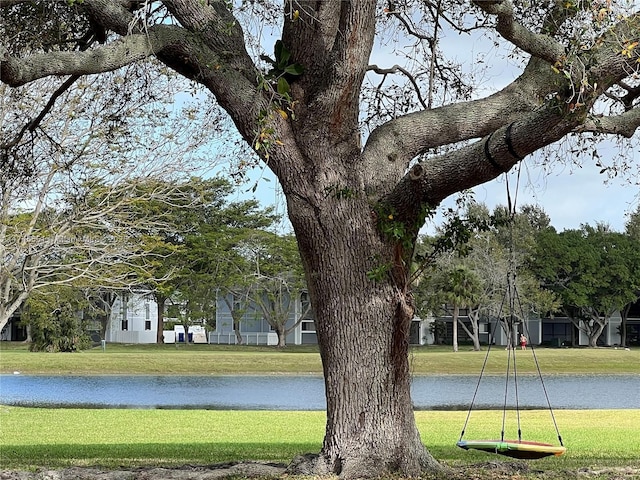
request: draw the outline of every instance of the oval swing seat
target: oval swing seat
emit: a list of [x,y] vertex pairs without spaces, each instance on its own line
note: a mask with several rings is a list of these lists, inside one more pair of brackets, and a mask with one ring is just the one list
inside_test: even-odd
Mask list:
[[474,449],[507,456],[519,459],[537,459],[549,456],[560,456],[566,452],[565,446],[556,446],[546,443],[512,440],[479,440],[461,441],[457,442],[457,446],[464,449]]

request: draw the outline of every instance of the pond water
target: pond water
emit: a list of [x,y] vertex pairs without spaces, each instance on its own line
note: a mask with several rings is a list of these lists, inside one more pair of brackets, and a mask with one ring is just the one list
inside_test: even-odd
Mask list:
[[[0,375],[0,405],[76,408],[177,408],[267,410],[325,410],[324,384],[322,377],[313,376],[37,376],[16,374],[12,375]],[[640,375],[582,376],[552,376],[544,378],[544,385],[553,409],[640,409]],[[412,383],[412,396],[415,409],[466,410],[473,397],[478,378],[474,376],[415,376]],[[503,408],[505,392],[505,377],[484,376],[473,407],[479,409]],[[525,376],[518,378],[518,405],[522,408],[548,408],[539,377]],[[507,407],[515,406],[514,385],[509,381]]]

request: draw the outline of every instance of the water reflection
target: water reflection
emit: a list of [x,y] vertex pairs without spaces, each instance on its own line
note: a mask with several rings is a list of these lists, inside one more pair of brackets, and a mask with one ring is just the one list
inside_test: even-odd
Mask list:
[[[324,384],[321,377],[313,376],[56,376],[0,375],[0,404],[26,406],[112,408],[187,408],[265,410],[325,410]],[[544,385],[554,409],[640,409],[640,375],[600,376],[552,376],[544,378]],[[411,384],[415,409],[467,409],[476,388],[477,376],[416,376]],[[505,377],[484,376],[477,394],[474,408],[503,408],[505,394]],[[547,404],[541,384],[537,377],[526,376],[518,379],[518,405],[522,408],[546,408]],[[515,406],[515,388],[511,382],[507,389],[507,406]]]

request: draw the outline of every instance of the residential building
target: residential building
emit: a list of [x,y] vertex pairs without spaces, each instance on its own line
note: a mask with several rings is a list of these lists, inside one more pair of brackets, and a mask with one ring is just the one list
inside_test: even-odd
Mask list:
[[156,343],[157,333],[157,319],[158,307],[150,292],[145,291],[118,293],[111,307],[109,318],[105,331],[105,341],[109,343],[134,343],[138,344],[151,343]]
[[[589,344],[587,334],[573,324],[570,318],[559,316],[552,317],[533,317],[521,322],[516,323],[515,330],[519,333],[523,333],[527,336],[529,344],[558,347],[563,346],[585,346]],[[508,344],[507,334],[495,318],[484,317],[479,320],[480,340],[481,344],[487,344],[491,342],[496,345],[504,346]],[[598,340],[598,346],[615,346],[621,344],[621,327],[622,319],[618,311],[610,319]],[[629,312],[627,324],[627,346],[640,346],[640,300],[633,304]],[[440,341],[445,344],[451,344],[453,335],[453,322],[451,316],[438,316],[435,321],[444,323],[446,331]],[[458,327],[458,343],[471,343],[471,340],[463,329]],[[465,309],[461,309],[459,320],[469,324],[468,313]]]

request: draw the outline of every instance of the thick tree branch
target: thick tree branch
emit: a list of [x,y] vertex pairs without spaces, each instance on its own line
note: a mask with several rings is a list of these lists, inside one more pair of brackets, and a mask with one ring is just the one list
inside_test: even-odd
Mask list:
[[565,50],[561,43],[558,42],[548,35],[534,33],[516,21],[514,14],[513,5],[509,0],[497,0],[493,1],[479,0],[474,0],[474,4],[490,15],[495,15],[497,19],[496,30],[506,39],[522,50],[531,54],[531,55],[545,60],[552,65],[561,60],[565,54]]
[[575,131],[580,132],[592,132],[619,135],[630,139],[640,128],[640,108],[635,108],[625,112],[618,116],[611,116],[607,117],[603,116],[591,117],[586,120],[585,123],[577,127]]
[[368,183],[371,191],[387,192],[394,187],[412,159],[430,149],[484,136],[508,122],[514,121],[524,114],[538,107],[537,99],[528,95],[532,89],[525,80],[516,80],[513,84],[487,98],[454,104],[404,115],[388,122],[375,129],[369,137],[363,153],[364,161],[368,166],[365,170],[376,173],[370,175]]
[[[521,76],[503,90],[487,98],[409,114],[390,121],[374,130],[368,139],[364,152],[364,161],[369,172],[375,172],[368,181],[368,191],[387,192],[394,188],[412,159],[431,148],[481,137],[537,111],[542,103],[551,96],[556,99],[558,108],[574,123],[569,131],[577,129],[587,118],[587,113],[601,95],[612,86],[638,71],[640,54],[633,49],[623,54],[622,38],[629,45],[640,39],[640,13],[629,17],[604,34],[597,46],[584,54],[591,58],[592,68],[582,69],[580,75],[567,77],[563,72],[555,73],[546,62],[533,58]],[[582,66],[590,62],[579,58],[569,59],[565,62],[574,61]],[[628,127],[619,133],[627,135],[633,127]],[[635,112],[627,117],[634,118]]]
[[37,79],[54,75],[85,75],[112,71],[150,56],[179,41],[184,41],[185,33],[177,27],[164,25],[157,27],[151,27],[147,34],[136,34],[123,37],[107,45],[80,52],[51,52],[34,55],[25,59],[20,59],[8,56],[5,51],[0,53],[0,76],[3,82],[14,87],[23,85]]
[[195,2],[191,0],[164,0],[164,4],[171,13],[188,31],[202,36],[203,42],[214,52],[227,52],[235,57],[247,67],[251,69],[253,75],[253,65],[246,51],[244,34],[240,24],[232,14],[227,2],[216,0],[211,0],[207,2]]
[[385,200],[392,203],[398,211],[415,210],[415,203],[425,203],[434,206],[453,193],[466,189],[493,179],[509,169],[527,155],[558,140],[573,130],[580,121],[575,117],[567,121],[559,109],[551,105],[537,110],[508,125],[501,127],[482,139],[451,153],[440,155],[414,165]]

